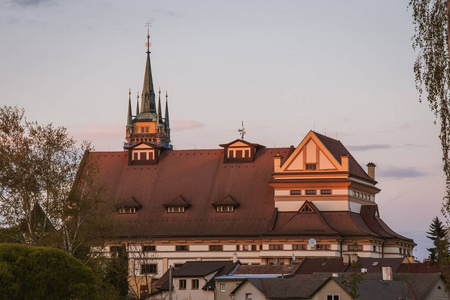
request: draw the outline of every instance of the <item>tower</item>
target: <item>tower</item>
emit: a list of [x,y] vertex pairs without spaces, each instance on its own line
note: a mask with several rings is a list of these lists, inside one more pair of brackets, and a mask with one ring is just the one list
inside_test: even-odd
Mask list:
[[152,74],[149,48],[150,44],[149,40],[150,36],[148,30],[147,35],[147,55],[140,109],[137,101],[136,115],[132,116],[131,99],[131,90],[129,94],[126,133],[124,148],[128,149],[132,148],[138,144],[144,143],[148,145],[154,145],[163,148],[172,149],[173,147],[170,143],[170,137],[169,118],[167,93],[166,95],[165,112],[164,115],[161,108],[160,89],[159,92],[159,104],[157,109]]

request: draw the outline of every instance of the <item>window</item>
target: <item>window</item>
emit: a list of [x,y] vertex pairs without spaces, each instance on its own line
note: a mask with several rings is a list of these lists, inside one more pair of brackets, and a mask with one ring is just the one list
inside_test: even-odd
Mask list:
[[141,298],[145,298],[148,294],[148,285],[141,285],[140,288],[140,294]]
[[138,160],[138,154],[139,153],[135,152],[133,154],[133,160]]
[[306,190],[306,195],[316,195],[316,190]]
[[305,244],[293,244],[292,247],[293,250],[307,250],[307,245]]
[[168,207],[167,210],[168,213],[184,213],[185,211],[185,207],[180,207],[176,206],[178,207]]
[[377,246],[372,246],[372,250],[373,252],[377,252]]
[[142,264],[141,267],[141,271],[140,269],[141,274],[156,274],[157,272],[157,265],[155,264]]
[[217,206],[216,209],[217,212],[232,212],[234,211],[234,207],[232,206]]
[[223,246],[221,245],[210,245],[209,247],[209,251],[221,251],[223,250]]
[[119,246],[110,246],[110,252],[113,253],[117,253],[119,252],[121,247]]
[[327,195],[331,194],[331,190],[329,189],[323,189],[325,190],[321,190],[321,194],[323,195]]
[[243,251],[249,251],[249,245],[243,245]]
[[236,251],[240,251],[240,246],[238,245],[236,245]]
[[192,279],[191,285],[191,289],[199,289],[199,280],[197,279]]
[[270,244],[269,246],[269,250],[283,250],[283,244]]
[[180,279],[179,282],[179,289],[181,290],[185,290],[186,288],[186,280],[184,279]]
[[341,299],[339,297],[339,295],[335,294],[327,294],[326,296],[326,300],[337,300]]
[[251,245],[251,251],[257,251],[257,245]]
[[305,204],[300,210],[300,212],[313,212],[313,210],[310,206],[309,204]]
[[175,251],[189,251],[189,247],[186,245],[177,245],[175,249]]
[[146,159],[146,154],[147,153],[143,152],[138,153],[140,154],[139,159],[142,160],[146,160],[147,158]]
[[301,195],[301,190],[291,190],[290,193],[292,195]]
[[349,245],[348,248],[349,251],[362,251],[363,249],[362,245]]
[[155,252],[156,250],[156,246],[152,245],[145,245],[147,246],[143,246],[143,252]]
[[225,292],[225,283],[220,283],[220,292]]
[[316,168],[317,164],[306,164],[306,170],[316,170]]
[[136,208],[132,207],[131,209],[131,207],[125,208],[127,207],[122,207],[118,209],[118,213],[121,214],[135,214],[136,212]]
[[317,250],[329,250],[331,249],[331,245],[329,244],[317,244],[316,247]]
[[175,263],[174,266],[175,269],[181,268],[183,265],[183,263]]
[[245,299],[252,299],[252,293],[245,293]]

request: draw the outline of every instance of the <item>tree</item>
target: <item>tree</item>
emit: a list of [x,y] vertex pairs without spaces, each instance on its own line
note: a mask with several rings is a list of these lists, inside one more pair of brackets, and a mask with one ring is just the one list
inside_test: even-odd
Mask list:
[[85,266],[79,261],[61,250],[41,247],[33,247],[24,245],[12,244],[0,244],[0,251],[0,294],[2,299],[99,299],[97,284],[94,275],[91,269]]
[[446,230],[443,224],[436,215],[432,222],[430,225],[429,231],[427,231],[427,238],[432,239],[434,247],[426,249],[430,252],[430,257],[432,261],[440,263],[446,258],[448,257],[448,252],[449,244],[447,238]]
[[413,23],[415,26],[415,33],[413,37],[413,48],[419,51],[414,67],[416,87],[419,92],[419,100],[422,101],[422,96],[426,91],[426,98],[432,111],[440,123],[440,139],[442,151],[443,169],[446,176],[446,193],[443,210],[444,213],[450,212],[450,102],[449,98],[450,76],[450,62],[449,51],[450,37],[449,33],[450,11],[450,1],[442,0],[411,0],[409,5],[412,9],[413,15]]

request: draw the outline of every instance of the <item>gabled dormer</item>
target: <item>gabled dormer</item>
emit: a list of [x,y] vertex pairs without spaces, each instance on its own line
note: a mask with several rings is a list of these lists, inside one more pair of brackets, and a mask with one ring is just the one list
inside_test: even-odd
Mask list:
[[183,213],[191,206],[181,195],[169,202],[162,205],[166,208],[166,209],[168,213]]
[[228,195],[226,197],[213,203],[212,204],[217,212],[220,213],[229,213],[234,212],[239,205],[239,203],[235,200],[234,200],[232,196]]
[[134,214],[143,206],[132,196],[131,196],[121,203],[117,205],[116,204],[117,212],[120,214]]
[[224,163],[249,163],[254,162],[256,152],[261,149],[266,147],[258,144],[250,143],[241,139],[237,139],[227,144],[220,144],[219,146],[224,148]]
[[159,156],[162,149],[162,147],[146,142],[141,142],[124,148],[129,151],[129,165],[153,165],[158,163]]

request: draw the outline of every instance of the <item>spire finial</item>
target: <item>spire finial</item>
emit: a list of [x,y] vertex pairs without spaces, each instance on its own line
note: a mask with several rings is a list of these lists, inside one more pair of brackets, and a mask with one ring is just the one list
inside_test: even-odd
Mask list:
[[140,112],[139,107],[139,93],[137,90],[137,97],[136,112],[136,116],[138,116]]
[[150,47],[149,37],[150,39],[149,28],[151,27],[151,23],[149,21],[146,23],[147,31],[147,44],[146,42],[147,49],[147,53],[150,53],[149,47]]

